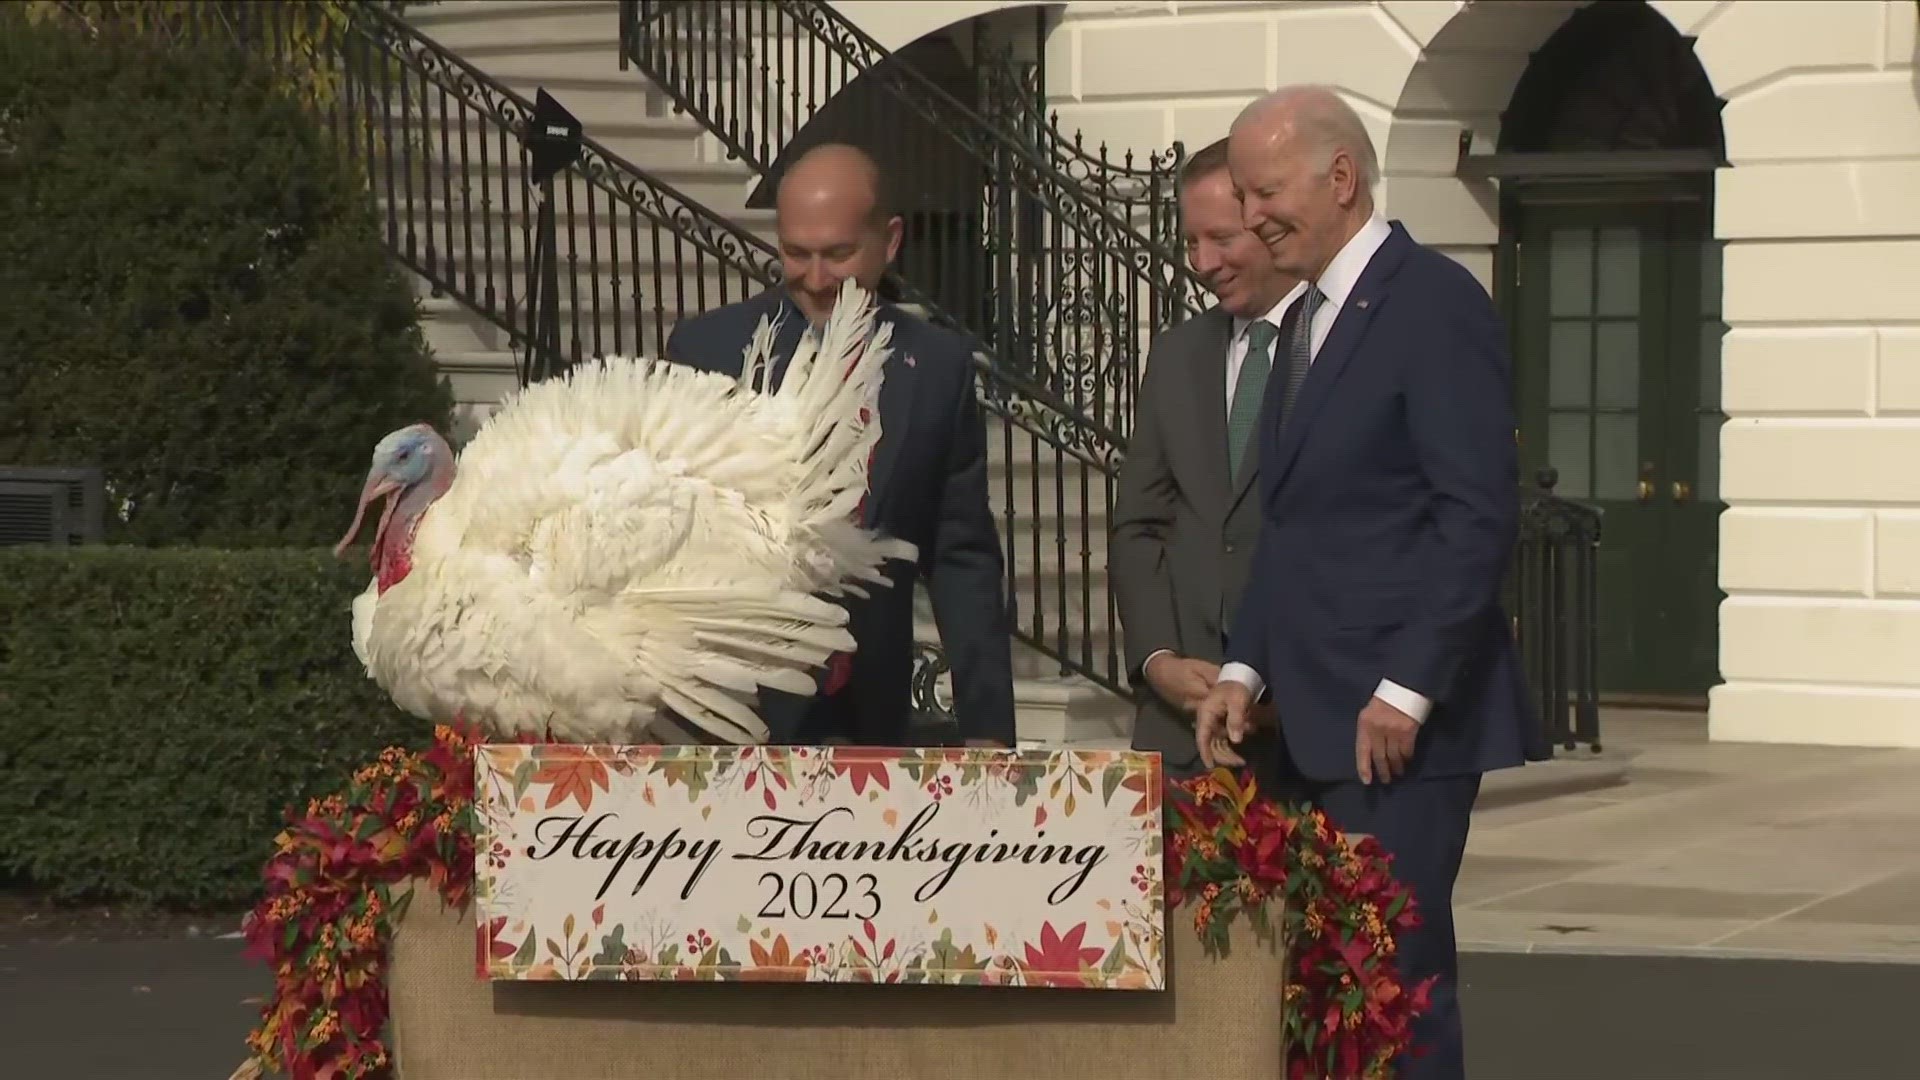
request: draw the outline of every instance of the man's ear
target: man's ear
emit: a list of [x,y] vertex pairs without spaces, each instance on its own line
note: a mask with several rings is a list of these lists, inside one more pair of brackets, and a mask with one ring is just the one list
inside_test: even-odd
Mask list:
[[903,239],[904,231],[904,222],[902,217],[896,215],[889,218],[886,224],[887,243],[886,254],[886,261],[890,265],[895,261]]
[[1333,186],[1336,203],[1344,209],[1350,209],[1357,203],[1360,190],[1359,172],[1350,154],[1343,150],[1337,150],[1328,169],[1328,177]]

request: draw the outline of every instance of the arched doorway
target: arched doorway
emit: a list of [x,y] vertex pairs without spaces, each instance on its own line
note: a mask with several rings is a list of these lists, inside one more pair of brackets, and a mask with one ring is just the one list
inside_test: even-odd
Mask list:
[[1555,469],[1557,494],[1598,505],[1605,513],[1600,566],[1599,677],[1603,694],[1703,703],[1717,676],[1719,408],[1720,252],[1713,235],[1714,169],[1726,164],[1719,101],[1688,38],[1641,0],[1600,0],[1575,12],[1533,55],[1502,118],[1499,152],[1466,163],[1501,181],[1501,244],[1496,260],[1496,288],[1512,329],[1524,475]]

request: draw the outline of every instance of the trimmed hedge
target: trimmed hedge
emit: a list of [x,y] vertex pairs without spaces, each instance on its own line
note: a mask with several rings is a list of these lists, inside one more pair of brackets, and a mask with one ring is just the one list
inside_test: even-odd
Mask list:
[[130,32],[81,33],[65,20],[31,24],[15,4],[0,4],[0,363],[0,465],[99,466],[109,487],[108,539],[147,546],[307,547],[337,540],[380,436],[416,421],[447,429],[453,400],[432,363],[410,286],[385,247],[375,201],[328,125],[302,104],[272,69],[215,36],[163,44]]
[[52,897],[115,899],[183,909],[225,909],[254,894],[287,808],[333,791],[388,745],[425,746],[432,726],[400,712],[359,666],[350,645],[350,602],[371,580],[364,558],[335,559],[327,551],[88,548],[0,550],[0,866]]

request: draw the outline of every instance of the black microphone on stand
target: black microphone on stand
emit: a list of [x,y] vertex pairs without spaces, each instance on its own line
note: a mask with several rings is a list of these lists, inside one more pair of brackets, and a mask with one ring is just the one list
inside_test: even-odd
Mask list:
[[558,309],[557,242],[552,178],[581,158],[584,134],[580,122],[542,87],[537,92],[535,107],[522,139],[529,165],[528,182],[536,189],[538,200],[534,249],[531,255],[528,316],[521,361],[517,371],[521,387],[562,373],[571,363],[561,357]]

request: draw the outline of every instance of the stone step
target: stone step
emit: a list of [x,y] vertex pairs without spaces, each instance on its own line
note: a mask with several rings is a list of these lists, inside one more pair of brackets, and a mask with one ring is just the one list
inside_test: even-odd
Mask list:
[[600,38],[617,54],[619,35],[619,3],[615,0],[442,0],[436,3],[414,6],[405,12],[405,21],[452,52],[466,56],[471,50],[523,44],[530,40]]
[[[603,307],[599,322],[583,321],[577,326],[572,322],[572,310],[563,306],[559,317],[562,348],[570,354],[577,336],[582,355],[658,356],[664,354],[664,346],[678,320],[672,317],[657,320],[651,311],[636,316],[629,301],[624,303],[617,319],[610,303]],[[513,338],[508,332],[470,310],[450,296],[423,300],[424,330],[435,352],[510,351]]]
[[[622,200],[610,203],[604,193],[596,190],[591,222],[583,200],[584,185],[575,184],[574,213],[566,214],[564,193],[556,193],[555,245],[560,254],[630,264],[660,262],[689,265],[696,261],[696,239],[758,266],[770,255],[725,227],[730,225],[771,245],[774,232],[772,210],[743,210],[715,219],[684,224],[676,231]],[[412,226],[419,244],[430,231],[438,249],[465,253],[476,262],[515,258],[536,240],[537,206],[521,203],[516,190],[511,207],[500,207],[498,191],[490,192],[496,205],[484,207],[476,197],[469,206],[456,188],[449,203],[435,190],[432,199],[379,199],[379,221],[384,229],[390,204],[398,230]],[[717,258],[701,250],[698,259],[712,266]]]
[[[625,101],[590,119],[572,108],[589,136],[617,156],[645,169],[712,163],[703,156],[707,131],[685,116],[643,114],[635,110],[633,101]],[[485,121],[451,97],[443,102],[435,98],[409,116],[394,108],[392,139],[410,138],[409,154],[424,154],[434,161],[452,160],[457,168],[466,163],[480,164],[521,158],[518,141],[492,121]],[[377,139],[389,139],[384,120],[375,117]]]
[[435,353],[435,364],[448,379],[456,402],[471,405],[494,405],[518,388],[514,354],[505,350],[476,350],[471,352],[455,352]]
[[[411,9],[406,16],[411,24],[441,44],[484,67],[479,58],[530,49],[549,51],[602,48],[617,56],[619,45],[619,3],[602,0],[517,2],[513,0],[452,0]],[[698,48],[705,53],[717,53],[730,46],[737,51],[793,45],[798,29],[789,19],[766,20],[757,13],[749,18],[742,7],[708,0],[706,18],[690,22],[684,18],[643,27],[652,42],[665,39],[678,49]]]
[[436,355],[476,353],[503,350],[504,346],[499,329],[451,297],[427,295],[420,298],[421,327],[429,346]]
[[[485,194],[496,206],[516,209],[537,204],[537,196],[528,195],[527,170],[521,158],[508,161],[450,160],[439,158],[437,148],[427,155],[380,153],[369,165],[369,178],[377,197],[385,199],[447,202],[460,206],[463,189]],[[638,162],[648,177],[673,192],[721,217],[743,208],[756,181],[747,167],[738,162],[668,161],[651,166]],[[596,212],[623,207],[627,202],[579,178],[557,176],[554,180],[556,214],[566,217],[568,187],[573,189],[573,214],[584,217],[591,187]],[[644,187],[636,197],[647,199]]]

